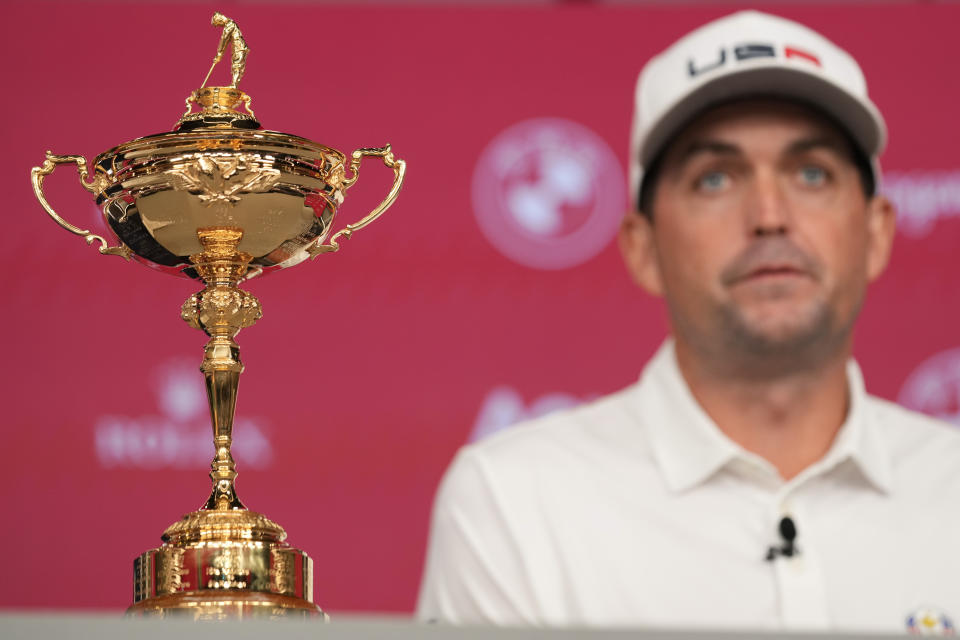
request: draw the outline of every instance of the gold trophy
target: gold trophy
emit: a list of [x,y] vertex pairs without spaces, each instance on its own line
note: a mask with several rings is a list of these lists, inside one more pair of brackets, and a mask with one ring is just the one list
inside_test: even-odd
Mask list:
[[[250,107],[250,97],[235,87],[242,76],[248,50],[237,24],[218,12],[211,22],[224,28],[216,56],[203,84],[187,100],[187,109],[172,131],[136,139],[104,152],[95,158],[92,179],[83,156],[46,154],[44,164],[31,170],[32,185],[42,207],[60,226],[99,245],[100,253],[137,261],[159,270],[200,280],[206,285],[183,304],[180,317],[209,336],[202,364],[212,421],[215,453],[211,467],[212,492],[204,505],[164,530],[161,547],[142,553],[134,562],[134,601],[127,613],[142,616],[184,615],[198,619],[262,617],[327,617],[313,601],[312,561],[306,553],[285,543],[286,532],[269,518],[245,508],[235,492],[236,467],[231,455],[232,429],[239,377],[243,369],[235,336],[262,316],[258,299],[238,286],[241,281],[340,249],[339,243],[375,220],[394,203],[404,178],[405,162],[394,157],[389,146],[359,149],[352,154],[348,174],[344,153],[297,136],[261,129]],[[76,164],[82,186],[93,193],[118,244],[66,222],[46,201],[42,182],[60,164]],[[394,184],[384,201],[365,217],[328,237],[334,217],[347,189],[355,183],[362,158],[379,157],[394,173]],[[232,85],[207,87],[205,83],[230,44]]]

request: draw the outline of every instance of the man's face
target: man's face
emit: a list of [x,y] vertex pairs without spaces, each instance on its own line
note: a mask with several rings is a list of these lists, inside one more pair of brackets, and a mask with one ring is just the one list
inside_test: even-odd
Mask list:
[[776,101],[743,101],[709,110],[684,130],[665,152],[653,202],[653,224],[635,214],[625,222],[620,238],[627,262],[639,283],[652,293],[665,296],[676,336],[696,349],[719,355],[733,350],[765,357],[813,354],[819,346],[845,347],[868,282],[879,275],[887,261],[893,234],[893,210],[884,198],[866,198],[847,140],[832,124],[804,107]]

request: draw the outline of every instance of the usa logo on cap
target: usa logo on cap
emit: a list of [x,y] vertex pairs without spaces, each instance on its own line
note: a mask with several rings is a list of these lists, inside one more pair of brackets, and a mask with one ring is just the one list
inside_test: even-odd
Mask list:
[[930,608],[922,608],[912,613],[907,617],[906,626],[908,632],[913,635],[934,636],[954,636],[956,633],[955,626],[949,617],[941,611]]

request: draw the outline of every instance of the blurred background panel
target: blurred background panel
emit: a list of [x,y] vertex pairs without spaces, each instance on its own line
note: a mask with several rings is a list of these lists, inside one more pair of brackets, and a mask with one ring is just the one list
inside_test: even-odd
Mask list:
[[[3,5],[0,45],[4,81],[0,167],[5,193],[5,226],[0,238],[3,355],[0,487],[0,542],[6,551],[0,607],[121,610],[131,601],[132,559],[158,542],[162,529],[206,500],[212,444],[199,366],[205,337],[179,320],[179,306],[198,286],[98,252],[56,226],[36,203],[27,177],[46,151],[93,156],[131,138],[170,130],[209,67],[220,34],[209,18],[218,9],[238,22],[251,49],[241,84],[265,128],[298,134],[345,151],[389,143],[408,164],[408,181],[393,209],[333,254],[248,284],[264,305],[264,319],[238,336],[247,369],[240,384],[235,447],[242,500],[285,526],[291,542],[315,558],[316,599],[327,611],[410,612],[415,603],[435,486],[458,446],[525,419],[630,385],[666,333],[664,306],[638,291],[625,274],[613,238],[626,207],[626,153],[635,75],[646,60],[693,27],[747,5],[710,2],[392,2],[41,2]],[[900,230],[891,268],[869,292],[855,348],[871,392],[956,422],[960,405],[960,309],[955,272],[960,235],[959,76],[953,48],[960,5],[934,2],[774,3],[749,5],[804,22],[843,46],[859,60],[890,129],[883,188],[900,206]],[[77,226],[104,230],[98,209],[67,166],[47,180],[49,200]],[[369,161],[338,215],[338,226],[361,217],[386,195],[392,172]],[[216,70],[212,83],[228,83],[225,62]]]

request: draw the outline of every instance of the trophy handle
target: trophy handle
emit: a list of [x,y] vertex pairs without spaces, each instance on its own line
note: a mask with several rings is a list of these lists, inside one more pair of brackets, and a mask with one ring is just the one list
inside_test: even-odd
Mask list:
[[60,156],[47,151],[45,160],[42,166],[31,168],[31,180],[35,194],[43,208],[58,225],[75,234],[83,236],[89,245],[95,240],[100,242],[99,253],[106,255],[118,255],[130,260],[131,249],[122,243],[115,247],[109,247],[107,242],[103,237],[93,234],[88,230],[79,229],[59,216],[48,203],[43,192],[43,182],[46,176],[52,173],[59,164],[76,163],[81,185],[86,189],[95,194],[101,190],[96,179],[91,182],[87,181],[89,177],[85,157],[77,155],[68,155]]
[[314,258],[323,253],[336,252],[341,248],[336,239],[343,235],[348,240],[354,231],[364,228],[383,214],[395,201],[404,180],[406,164],[402,159],[395,159],[391,150],[391,146],[388,144],[380,148],[362,148],[353,152],[350,167],[352,173],[351,177],[342,182],[344,190],[352,186],[357,180],[359,168],[362,158],[366,156],[381,157],[385,165],[394,170],[395,176],[393,187],[383,201],[372,211],[358,222],[349,224],[343,229],[335,233],[330,239],[328,244],[318,244],[305,250]]

